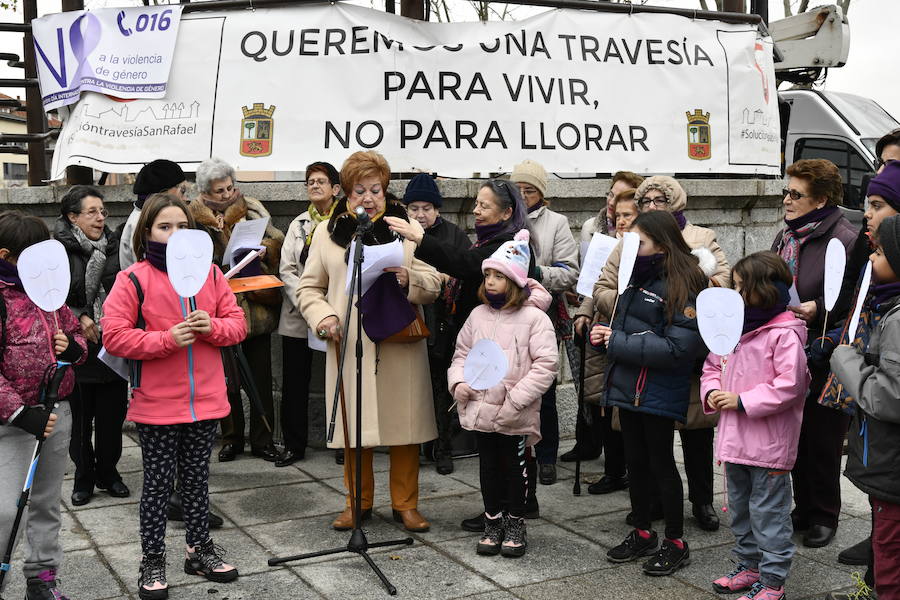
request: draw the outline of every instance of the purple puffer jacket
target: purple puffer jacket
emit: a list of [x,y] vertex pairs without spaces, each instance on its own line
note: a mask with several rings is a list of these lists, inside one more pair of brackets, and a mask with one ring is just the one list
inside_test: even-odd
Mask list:
[[[1,281],[0,292],[6,305],[7,320],[5,324],[6,336],[6,347],[0,359],[0,422],[6,423],[17,410],[24,405],[30,406],[38,403],[42,377],[46,368],[57,360],[53,350],[52,338],[55,330],[54,315],[45,312],[32,303],[25,293]],[[57,311],[60,329],[81,348],[75,364],[82,364],[86,358],[86,344],[80,325],[69,308],[64,306]],[[75,379],[73,371],[69,370],[64,377],[58,393],[60,399],[67,397],[73,390]],[[72,355],[71,349],[66,353]]]
[[[461,426],[468,430],[528,436],[527,445],[533,445],[540,440],[540,410],[541,398],[556,377],[558,354],[555,331],[546,311],[551,301],[550,294],[535,280],[527,279],[531,293],[523,307],[517,310],[497,310],[483,304],[473,310],[457,338],[456,350],[448,374],[448,386],[456,401]],[[470,398],[462,394],[459,385],[465,381],[464,364],[471,348],[479,339],[492,339],[504,350],[509,367],[501,383],[487,390],[475,392]]]

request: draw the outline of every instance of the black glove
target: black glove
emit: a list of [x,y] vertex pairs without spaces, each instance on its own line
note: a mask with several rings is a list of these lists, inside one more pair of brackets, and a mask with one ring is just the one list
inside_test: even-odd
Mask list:
[[812,341],[806,351],[807,359],[810,366],[821,371],[830,371],[829,360],[836,346],[833,340],[827,336],[818,338]]
[[44,439],[44,432],[50,417],[51,411],[41,406],[25,406],[21,412],[9,423],[33,435],[39,440]]

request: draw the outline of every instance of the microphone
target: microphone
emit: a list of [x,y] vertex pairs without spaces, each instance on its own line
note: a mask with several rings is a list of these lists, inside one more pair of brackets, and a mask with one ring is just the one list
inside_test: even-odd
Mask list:
[[372,227],[372,223],[371,218],[361,205],[355,209],[355,213],[358,224],[357,231],[365,231]]

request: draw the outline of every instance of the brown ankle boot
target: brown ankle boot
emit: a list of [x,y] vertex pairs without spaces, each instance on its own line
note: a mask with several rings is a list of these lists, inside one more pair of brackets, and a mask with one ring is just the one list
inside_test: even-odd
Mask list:
[[[332,525],[335,530],[344,531],[352,529],[354,524],[352,510],[349,506],[333,521]],[[370,508],[362,509],[361,522],[370,521],[372,512]]]
[[426,532],[430,529],[430,524],[415,508],[407,510],[393,510],[393,518],[395,522],[402,523],[406,530],[412,532]]

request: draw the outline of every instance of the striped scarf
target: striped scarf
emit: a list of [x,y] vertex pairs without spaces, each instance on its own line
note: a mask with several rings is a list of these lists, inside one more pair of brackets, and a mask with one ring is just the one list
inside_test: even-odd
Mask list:
[[787,264],[796,284],[798,278],[799,266],[800,250],[808,235],[818,227],[822,221],[814,221],[796,228],[786,227],[782,233],[782,237],[779,249],[779,255]]
[[335,200],[329,207],[327,213],[323,214],[320,213],[311,202],[308,209],[312,226],[306,236],[305,243],[307,248],[311,242],[313,234],[318,224],[329,219],[333,212],[334,208],[337,203]]

